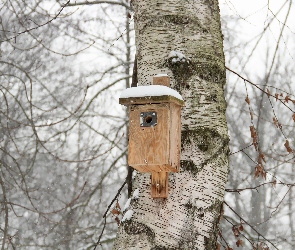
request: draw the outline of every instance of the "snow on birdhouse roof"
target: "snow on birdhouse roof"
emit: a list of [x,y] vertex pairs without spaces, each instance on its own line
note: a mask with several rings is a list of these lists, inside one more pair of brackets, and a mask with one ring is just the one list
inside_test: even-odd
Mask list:
[[121,94],[120,98],[124,98],[141,97],[160,96],[172,96],[178,99],[183,101],[183,99],[181,95],[175,90],[165,86],[157,85],[150,85],[148,86],[141,86],[129,88],[125,89]]

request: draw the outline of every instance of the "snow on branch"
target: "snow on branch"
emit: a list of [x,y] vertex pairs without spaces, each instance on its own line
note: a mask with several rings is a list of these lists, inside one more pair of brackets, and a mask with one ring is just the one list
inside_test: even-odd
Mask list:
[[181,63],[188,62],[188,64],[190,60],[182,53],[181,52],[172,50],[169,54],[168,57],[170,60],[171,58],[171,62],[174,63],[181,62],[179,63],[183,62]]

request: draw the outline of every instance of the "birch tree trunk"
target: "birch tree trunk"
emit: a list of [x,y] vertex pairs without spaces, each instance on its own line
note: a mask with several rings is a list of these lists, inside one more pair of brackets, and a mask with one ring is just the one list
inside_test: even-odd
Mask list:
[[166,73],[170,76],[172,87],[181,93],[185,101],[185,106],[182,111],[182,136],[181,169],[179,173],[169,173],[169,195],[167,199],[152,199],[150,174],[137,173],[133,188],[139,190],[139,196],[134,195],[126,213],[130,216],[125,216],[119,228],[114,248],[123,250],[128,249],[216,249],[219,222],[221,209],[228,172],[228,145],[229,141],[225,114],[226,106],[223,89],[225,82],[225,70],[223,48],[223,37],[221,32],[218,0],[200,0],[196,1],[178,0],[134,0],[137,55],[138,65],[138,85],[146,85],[151,84],[152,76],[158,73]]

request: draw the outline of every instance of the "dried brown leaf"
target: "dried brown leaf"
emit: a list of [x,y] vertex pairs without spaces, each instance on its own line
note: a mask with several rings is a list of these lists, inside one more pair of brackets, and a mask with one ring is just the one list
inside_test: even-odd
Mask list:
[[246,101],[248,105],[250,105],[250,101],[248,97],[248,95],[245,99],[245,101]]
[[118,226],[120,225],[120,221],[118,217],[116,217],[115,220],[116,221]]
[[118,202],[116,202],[116,209],[117,207],[120,211],[121,209],[121,208]]
[[278,121],[274,116],[273,118],[273,122],[276,127],[278,127]]
[[264,155],[261,151],[259,154],[259,158],[262,159],[266,164],[266,160]]
[[267,94],[269,98],[271,95],[270,91],[269,90],[268,88],[267,90]]
[[282,128],[282,127],[281,123],[278,123],[278,126],[281,130]]
[[260,176],[264,178],[265,180],[266,178],[266,174],[267,174],[265,170],[264,169],[263,165],[259,164],[255,167],[255,171],[254,178],[256,178]]
[[253,140],[253,144],[257,152],[258,148],[258,137],[255,129],[254,126],[250,126],[251,137]]
[[118,215],[122,213],[118,210],[116,209],[114,209],[110,212],[114,215]]
[[295,121],[295,112],[292,116],[294,123]]
[[289,142],[287,139],[284,145],[286,148],[288,152],[288,153],[292,153],[293,151],[289,144]]
[[240,238],[236,243],[237,247],[238,247],[242,246],[243,242]]
[[250,126],[251,138],[254,138],[256,133],[255,130],[254,126]]
[[276,183],[277,183],[276,179],[272,182],[272,186],[275,187],[276,187]]
[[232,231],[235,237],[239,237],[240,233],[237,227],[237,226],[234,225],[232,228]]

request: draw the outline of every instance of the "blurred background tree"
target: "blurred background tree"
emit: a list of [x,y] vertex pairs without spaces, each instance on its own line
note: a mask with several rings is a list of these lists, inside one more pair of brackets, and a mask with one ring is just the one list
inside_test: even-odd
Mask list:
[[[0,228],[2,249],[83,249],[93,244],[102,226],[102,215],[112,198],[110,194],[124,181],[126,165],[126,129],[124,115],[117,103],[117,93],[129,86],[130,73],[133,44],[126,7],[106,4],[92,6],[91,8],[64,8],[70,2],[38,1],[6,1],[1,4],[1,88],[1,110],[0,115],[1,147],[1,165]],[[114,238],[117,224],[108,217],[104,239],[105,245]]]

